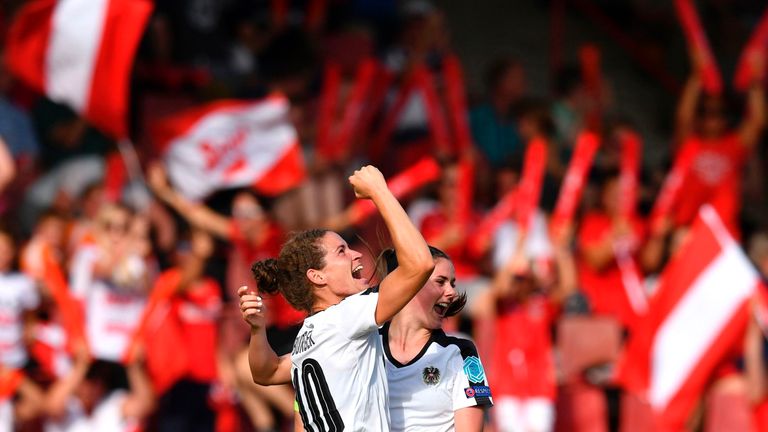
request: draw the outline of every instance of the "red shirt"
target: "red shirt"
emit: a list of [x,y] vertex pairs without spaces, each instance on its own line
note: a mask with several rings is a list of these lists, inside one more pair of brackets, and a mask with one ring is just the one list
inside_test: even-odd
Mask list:
[[[250,270],[254,262],[270,258],[276,258],[279,254],[284,238],[284,232],[275,224],[271,223],[267,229],[267,233],[261,243],[257,245],[251,243],[244,235],[237,224],[231,224],[230,240],[235,247],[230,255],[227,279],[232,290],[244,285],[255,285]],[[283,328],[292,326],[302,322],[305,317],[304,313],[294,309],[282,295],[264,296],[268,321],[271,325]]]
[[188,377],[200,382],[212,382],[218,377],[216,352],[218,345],[218,322],[221,316],[222,302],[219,285],[213,278],[204,278],[185,291],[177,294],[172,301],[172,307],[179,320],[188,353]]
[[497,305],[498,311],[496,322],[496,337],[494,338],[491,383],[495,396],[511,396],[519,398],[542,397],[554,400],[556,392],[556,380],[551,338],[551,327],[556,314],[555,307],[548,298],[542,295],[534,295],[523,303],[503,301]]
[[[611,219],[604,213],[593,212],[585,215],[581,223],[578,234],[578,247],[580,251],[577,258],[577,268],[579,276],[580,289],[586,295],[595,314],[614,316],[625,326],[630,327],[638,318],[628,298],[623,284],[621,272],[615,259],[601,269],[596,269],[587,262],[583,255],[583,250],[603,243],[607,236],[611,235],[612,229]],[[644,225],[639,219],[635,219],[631,222],[636,244],[640,245],[644,234]]]
[[[455,268],[457,279],[470,278],[477,275],[478,271],[473,259],[469,256],[466,245],[467,241],[462,241],[457,244],[443,251],[450,256]],[[441,207],[437,207],[426,215],[422,220],[419,228],[427,243],[430,244],[436,239],[443,235],[444,231],[449,227],[451,221],[443,211]],[[477,217],[473,215],[471,224],[477,221]]]
[[717,202],[713,203],[729,226],[734,226],[740,208],[739,201],[741,189],[741,176],[743,168],[750,153],[749,149],[741,143],[737,134],[733,133],[713,141],[704,141],[696,136],[689,137],[683,144],[684,148],[692,146],[697,149],[689,171],[684,180],[678,193],[677,201],[674,210],[674,220],[676,224],[687,225],[691,223],[697,214],[700,206],[711,201],[716,196],[716,192],[724,192],[737,201],[732,203]]

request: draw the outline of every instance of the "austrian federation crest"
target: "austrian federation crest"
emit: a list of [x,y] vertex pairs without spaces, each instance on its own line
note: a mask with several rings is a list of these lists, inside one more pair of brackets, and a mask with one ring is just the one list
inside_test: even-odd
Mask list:
[[423,382],[428,385],[438,385],[440,378],[440,370],[432,366],[424,368],[422,374],[423,378]]

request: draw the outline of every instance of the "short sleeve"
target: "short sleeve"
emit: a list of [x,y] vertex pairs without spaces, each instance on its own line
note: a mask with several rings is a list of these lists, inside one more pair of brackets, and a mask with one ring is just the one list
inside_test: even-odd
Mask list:
[[372,332],[378,331],[378,326],[375,319],[375,313],[379,295],[377,286],[366,290],[358,294],[348,297],[334,307],[333,313],[335,314],[334,320],[344,334],[350,339],[357,339],[366,337]]
[[484,369],[476,349],[473,343],[466,340],[462,340],[461,349],[461,355],[457,355],[455,361],[456,366],[452,392],[453,408],[454,411],[464,408],[475,406],[489,407],[493,405],[491,392]]

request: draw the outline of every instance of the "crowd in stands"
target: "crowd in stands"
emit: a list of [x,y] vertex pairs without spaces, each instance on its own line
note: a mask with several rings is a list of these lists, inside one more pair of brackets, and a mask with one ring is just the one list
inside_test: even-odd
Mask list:
[[[714,205],[761,273],[768,276],[768,220],[744,219],[742,196],[752,197],[765,181],[765,171],[746,169],[760,154],[765,117],[764,83],[755,81],[739,104],[703,93],[701,59],[692,51],[689,77],[679,95],[667,165],[641,167],[635,212],[622,209],[622,133],[645,134],[615,112],[622,101],[611,98],[610,76],[595,81],[582,66],[562,67],[550,95],[531,95],[523,62],[510,57],[488,58],[483,94],[470,94],[466,117],[472,144],[463,148],[452,112],[462,107],[450,101],[454,83],[445,66],[455,58],[445,12],[427,1],[322,1],[157,0],[134,66],[131,89],[131,136],[142,170],[127,169],[128,182],[116,190],[111,180],[114,159],[121,159],[118,144],[65,107],[34,93],[0,67],[0,430],[45,431],[117,430],[200,431],[287,431],[294,426],[294,393],[290,386],[263,387],[253,383],[247,363],[248,326],[241,319],[236,292],[241,285],[253,285],[251,263],[276,255],[288,231],[323,226],[342,232],[351,245],[363,238],[380,238],[380,244],[364,244],[368,270],[379,251],[389,246],[377,219],[356,220],[349,206],[355,199],[345,179],[353,169],[370,162],[391,178],[429,155],[438,159],[440,179],[401,198],[428,243],[446,252],[455,264],[458,290],[468,295],[467,308],[444,329],[474,338],[489,378],[495,405],[487,414],[488,431],[609,431],[632,422],[624,393],[613,374],[620,348],[641,316],[625,288],[627,262],[636,267],[643,299],[652,296],[659,276],[685,237],[701,206],[726,195]],[[279,196],[261,196],[247,188],[219,191],[202,202],[191,201],[173,187],[149,131],[154,120],[208,100],[260,98],[274,92],[282,92],[291,102],[290,114],[304,152],[308,177],[300,186]],[[701,406],[713,395],[728,394],[728,410],[758,419],[768,396],[767,322],[755,314],[739,349],[710,376]],[[332,158],[319,149],[320,121],[329,63],[341,70],[334,112],[327,115],[331,124],[341,124],[361,64],[373,58],[380,74],[350,144]],[[540,200],[527,227],[511,216],[502,221],[484,241],[475,241],[473,229],[521,182],[530,163],[526,152],[534,141],[546,147]],[[557,231],[550,230],[550,219],[581,133],[593,131],[602,141],[587,177],[575,218]],[[304,316],[279,296],[268,296],[269,340],[278,354],[288,354]],[[670,215],[653,222],[648,214],[677,153],[693,147],[691,167]],[[0,27],[11,20],[18,1],[0,5]],[[703,427],[715,409],[697,410],[690,427]],[[463,162],[472,161],[470,204],[462,203],[467,182]],[[441,143],[439,116],[451,144]]]

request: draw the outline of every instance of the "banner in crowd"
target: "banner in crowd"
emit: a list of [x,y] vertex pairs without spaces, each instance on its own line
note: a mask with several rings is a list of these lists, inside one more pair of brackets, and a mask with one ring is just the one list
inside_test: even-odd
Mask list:
[[702,66],[702,82],[704,90],[710,94],[717,95],[722,92],[722,79],[713,54],[692,0],[675,0],[675,5],[679,19],[683,28],[688,45],[694,50],[694,55],[701,57]]
[[21,7],[9,29],[6,46],[6,57],[9,70],[28,85],[43,93],[52,100],[69,106],[99,129],[115,138],[126,137],[129,78],[134,55],[152,8],[152,1],[145,0],[33,0]]
[[742,343],[749,316],[749,301],[761,283],[757,273],[712,206],[706,204],[701,210],[685,242],[664,271],[656,294],[650,301],[648,314],[638,323],[631,336],[618,373],[619,380],[629,391],[639,394],[651,404],[659,430],[681,430],[716,369],[733,349]]
[[228,100],[216,102],[180,113],[159,121],[154,126],[152,132],[153,142],[160,148],[170,180],[176,189],[190,199],[201,199],[217,189],[251,186],[260,193],[271,196],[280,194],[300,184],[305,177],[305,165],[296,132],[289,119],[289,102],[285,97],[276,94],[259,101],[238,101]]

